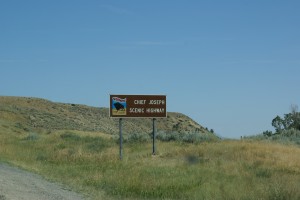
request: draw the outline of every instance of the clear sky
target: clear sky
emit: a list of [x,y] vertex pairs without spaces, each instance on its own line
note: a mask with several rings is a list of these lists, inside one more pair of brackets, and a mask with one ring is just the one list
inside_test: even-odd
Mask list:
[[167,111],[181,112],[189,116],[205,127],[212,129],[221,136],[233,138],[260,133],[266,130],[272,130],[271,121],[275,116],[288,113],[291,104],[300,104],[300,1],[282,0],[222,0],[218,1],[200,0],[131,0],[125,1],[73,0],[0,0],[0,95],[9,96],[28,96],[44,98],[57,102],[76,103],[99,107],[109,107],[109,94],[167,94]]

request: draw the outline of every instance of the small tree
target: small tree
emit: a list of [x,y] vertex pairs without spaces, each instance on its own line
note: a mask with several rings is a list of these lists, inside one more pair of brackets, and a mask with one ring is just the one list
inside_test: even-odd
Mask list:
[[290,115],[292,116],[290,116],[293,122],[291,126],[293,127],[290,127],[296,129],[300,130],[300,113],[298,111],[298,106],[293,104],[291,106],[291,111]]
[[284,128],[284,124],[282,119],[277,115],[272,121],[272,125],[275,129],[277,133],[281,132]]
[[298,106],[296,105],[291,105],[291,112],[287,114],[285,114],[283,119],[278,116],[275,117],[272,121],[272,126],[275,128],[276,132],[276,133],[280,133],[284,130],[288,130],[293,129],[300,130],[300,114],[298,111]]
[[264,131],[263,134],[264,135],[269,137],[272,136],[273,132],[272,134],[272,131],[266,130],[268,131]]
[[282,120],[284,130],[288,130],[288,129],[292,128],[293,124],[294,124],[294,120],[292,114],[290,113],[284,115],[284,120]]

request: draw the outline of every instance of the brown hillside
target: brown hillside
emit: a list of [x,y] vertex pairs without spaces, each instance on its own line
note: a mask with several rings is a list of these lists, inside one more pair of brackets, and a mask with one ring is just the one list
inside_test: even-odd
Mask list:
[[[17,127],[29,130],[32,129],[59,130],[67,130],[97,131],[110,134],[114,134],[118,133],[118,119],[113,119],[108,117],[109,109],[107,108],[97,108],[84,105],[60,103],[55,103],[44,99],[23,97],[10,97],[0,96],[0,119],[15,124]],[[172,131],[183,132],[197,132],[208,133],[205,129],[190,118],[180,113],[169,112],[167,118],[163,119],[157,119],[157,127],[158,131],[163,131],[168,132]],[[139,132],[146,132],[150,133],[152,129],[152,119],[127,119],[123,121],[124,133]]]

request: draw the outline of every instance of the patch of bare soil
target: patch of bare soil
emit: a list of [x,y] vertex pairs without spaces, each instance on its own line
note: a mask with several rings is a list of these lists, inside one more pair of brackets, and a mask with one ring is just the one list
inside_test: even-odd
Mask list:
[[75,192],[71,191],[65,187],[59,184],[47,181],[40,176],[5,164],[0,163],[0,200],[39,200],[43,199],[44,200],[80,200],[85,198],[83,196]]

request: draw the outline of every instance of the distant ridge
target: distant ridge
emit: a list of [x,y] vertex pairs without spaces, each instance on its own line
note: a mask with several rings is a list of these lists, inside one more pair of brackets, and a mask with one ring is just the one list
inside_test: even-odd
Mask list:
[[[8,121],[24,129],[43,129],[51,131],[52,130],[70,130],[93,131],[97,131],[109,134],[118,134],[118,119],[113,119],[108,117],[109,109],[107,108],[100,108],[83,105],[66,103],[55,103],[45,99],[25,97],[16,97],[0,96],[0,120]],[[158,131],[171,132],[178,132],[182,133],[189,132],[210,133],[207,130],[187,116],[180,113],[168,112],[168,117],[163,119],[157,119],[157,127]],[[124,133],[141,132],[145,132],[150,133],[152,130],[152,119],[127,119],[123,121]]]

